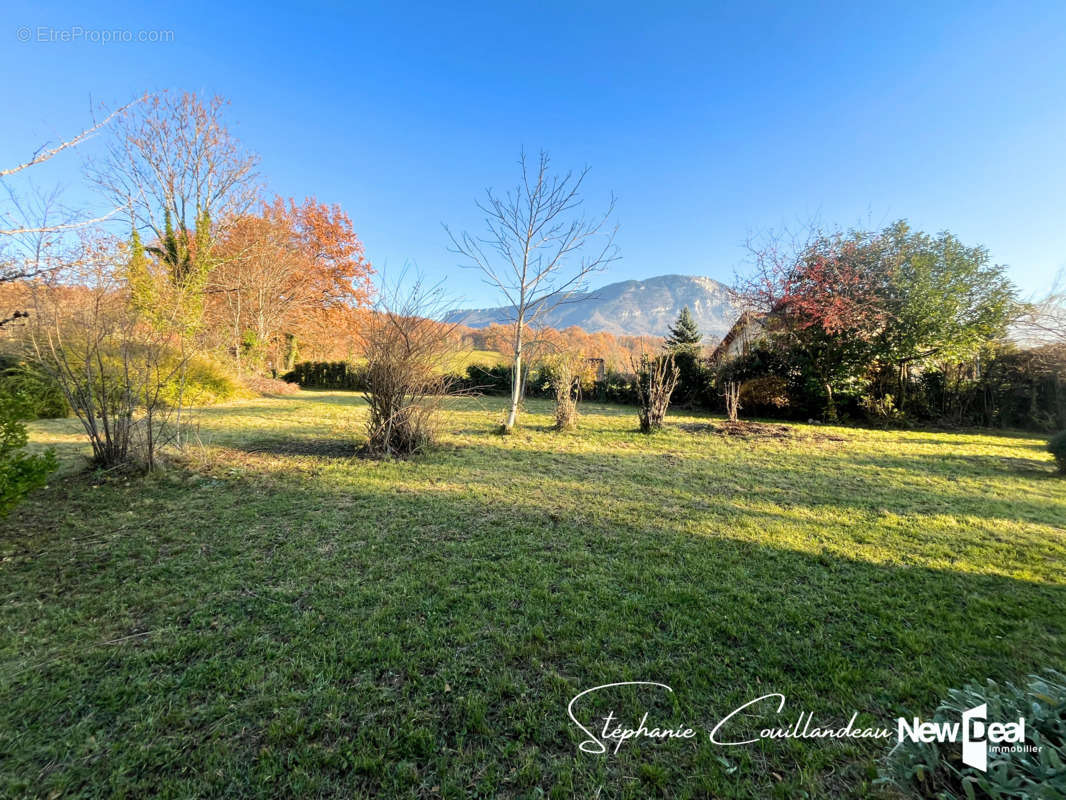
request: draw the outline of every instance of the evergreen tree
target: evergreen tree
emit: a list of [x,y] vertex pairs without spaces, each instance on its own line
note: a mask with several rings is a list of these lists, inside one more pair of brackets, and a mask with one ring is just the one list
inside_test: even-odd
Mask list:
[[131,234],[130,247],[130,257],[127,269],[127,279],[130,289],[132,302],[135,308],[142,313],[149,315],[157,311],[158,302],[145,248],[140,237],[138,230],[134,227]]
[[699,400],[705,380],[699,359],[702,336],[687,305],[681,311],[675,323],[670,328],[669,335],[664,344],[665,351],[672,354],[678,375],[677,387],[674,392],[672,401],[675,405],[686,406],[695,405]]
[[697,351],[702,341],[702,336],[687,306],[681,311],[674,325],[670,327],[670,331],[665,343],[666,349],[673,351],[684,350]]

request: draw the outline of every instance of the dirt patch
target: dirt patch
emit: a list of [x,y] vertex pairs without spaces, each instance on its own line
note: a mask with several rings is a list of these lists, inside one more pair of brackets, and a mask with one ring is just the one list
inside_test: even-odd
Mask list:
[[843,437],[838,435],[805,430],[801,431],[791,425],[740,420],[736,422],[725,421],[714,423],[689,423],[679,424],[678,428],[690,433],[713,433],[721,436],[736,437],[744,439],[798,439],[821,442],[842,442],[847,440]]
[[795,437],[794,429],[788,425],[745,421],[741,420],[736,422],[725,421],[714,425],[714,433],[725,436],[736,436],[744,438],[763,438],[786,439]]

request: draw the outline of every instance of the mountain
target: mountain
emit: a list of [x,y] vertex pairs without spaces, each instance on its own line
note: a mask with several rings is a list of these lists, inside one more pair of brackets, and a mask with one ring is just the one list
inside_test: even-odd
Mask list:
[[[641,281],[630,280],[611,284],[590,292],[573,295],[567,302],[548,313],[542,320],[543,324],[560,330],[575,325],[589,332],[603,331],[619,335],[665,336],[683,307],[688,306],[707,344],[713,344],[722,338],[739,316],[740,312],[731,301],[728,288],[722,283],[706,277],[678,275],[664,275]],[[505,324],[513,319],[513,307],[451,311],[445,319],[478,328],[494,323]]]

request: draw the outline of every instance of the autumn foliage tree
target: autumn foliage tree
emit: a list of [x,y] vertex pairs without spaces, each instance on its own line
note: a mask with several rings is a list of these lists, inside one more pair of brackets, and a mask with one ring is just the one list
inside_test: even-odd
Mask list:
[[796,355],[803,358],[807,370],[823,395],[826,417],[837,419],[835,393],[860,374],[870,362],[873,353],[871,343],[883,326],[885,320],[876,272],[868,267],[869,250],[860,235],[826,234],[818,231],[798,246],[787,247],[782,238],[772,236],[758,246],[751,246],[757,269],[740,290],[749,306],[772,311],[774,331],[784,336]]
[[299,352],[327,357],[343,347],[352,352],[360,319],[359,310],[369,305],[372,269],[348,216],[337,205],[327,205],[310,198],[301,204],[278,197],[262,205],[258,211],[230,221],[218,245],[218,260],[208,280],[209,311],[215,344],[233,357],[239,369],[269,367],[275,370],[290,370]]
[[[561,330],[550,328],[540,328],[531,337],[528,354],[535,366],[539,362],[540,354],[563,350],[577,352],[588,358],[602,359],[608,369],[625,372],[630,368],[633,355],[638,357],[643,348],[660,346],[663,341],[660,337],[644,337],[617,335],[601,331],[589,332],[575,325]],[[513,326],[492,324],[481,329],[461,328],[461,333],[469,348],[479,350],[492,350],[503,353],[507,353],[513,337]]]
[[933,236],[911,230],[902,220],[879,232],[853,231],[847,233],[812,230],[803,240],[770,235],[756,245],[749,244],[755,269],[738,290],[749,306],[771,313],[767,325],[792,352],[795,362],[822,396],[826,418],[837,417],[836,396],[842,389],[857,387],[873,368],[886,365],[898,368],[900,389],[906,384],[906,367],[937,359],[954,362],[973,356],[984,343],[1003,335],[1016,309],[1014,291],[1001,266],[990,263],[985,248],[965,246],[947,231]]

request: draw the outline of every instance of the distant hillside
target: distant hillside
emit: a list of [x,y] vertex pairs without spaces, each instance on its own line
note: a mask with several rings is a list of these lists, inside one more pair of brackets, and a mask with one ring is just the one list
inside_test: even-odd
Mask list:
[[[557,329],[578,326],[590,332],[603,331],[618,335],[632,335],[665,336],[683,307],[688,306],[708,344],[713,344],[727,332],[740,313],[731,302],[728,289],[724,284],[706,277],[675,275],[665,275],[641,281],[627,281],[611,284],[585,294],[577,295],[551,312],[542,320],[544,324]],[[512,320],[512,308],[496,308],[452,311],[446,319],[477,328],[496,323],[504,324]]]

